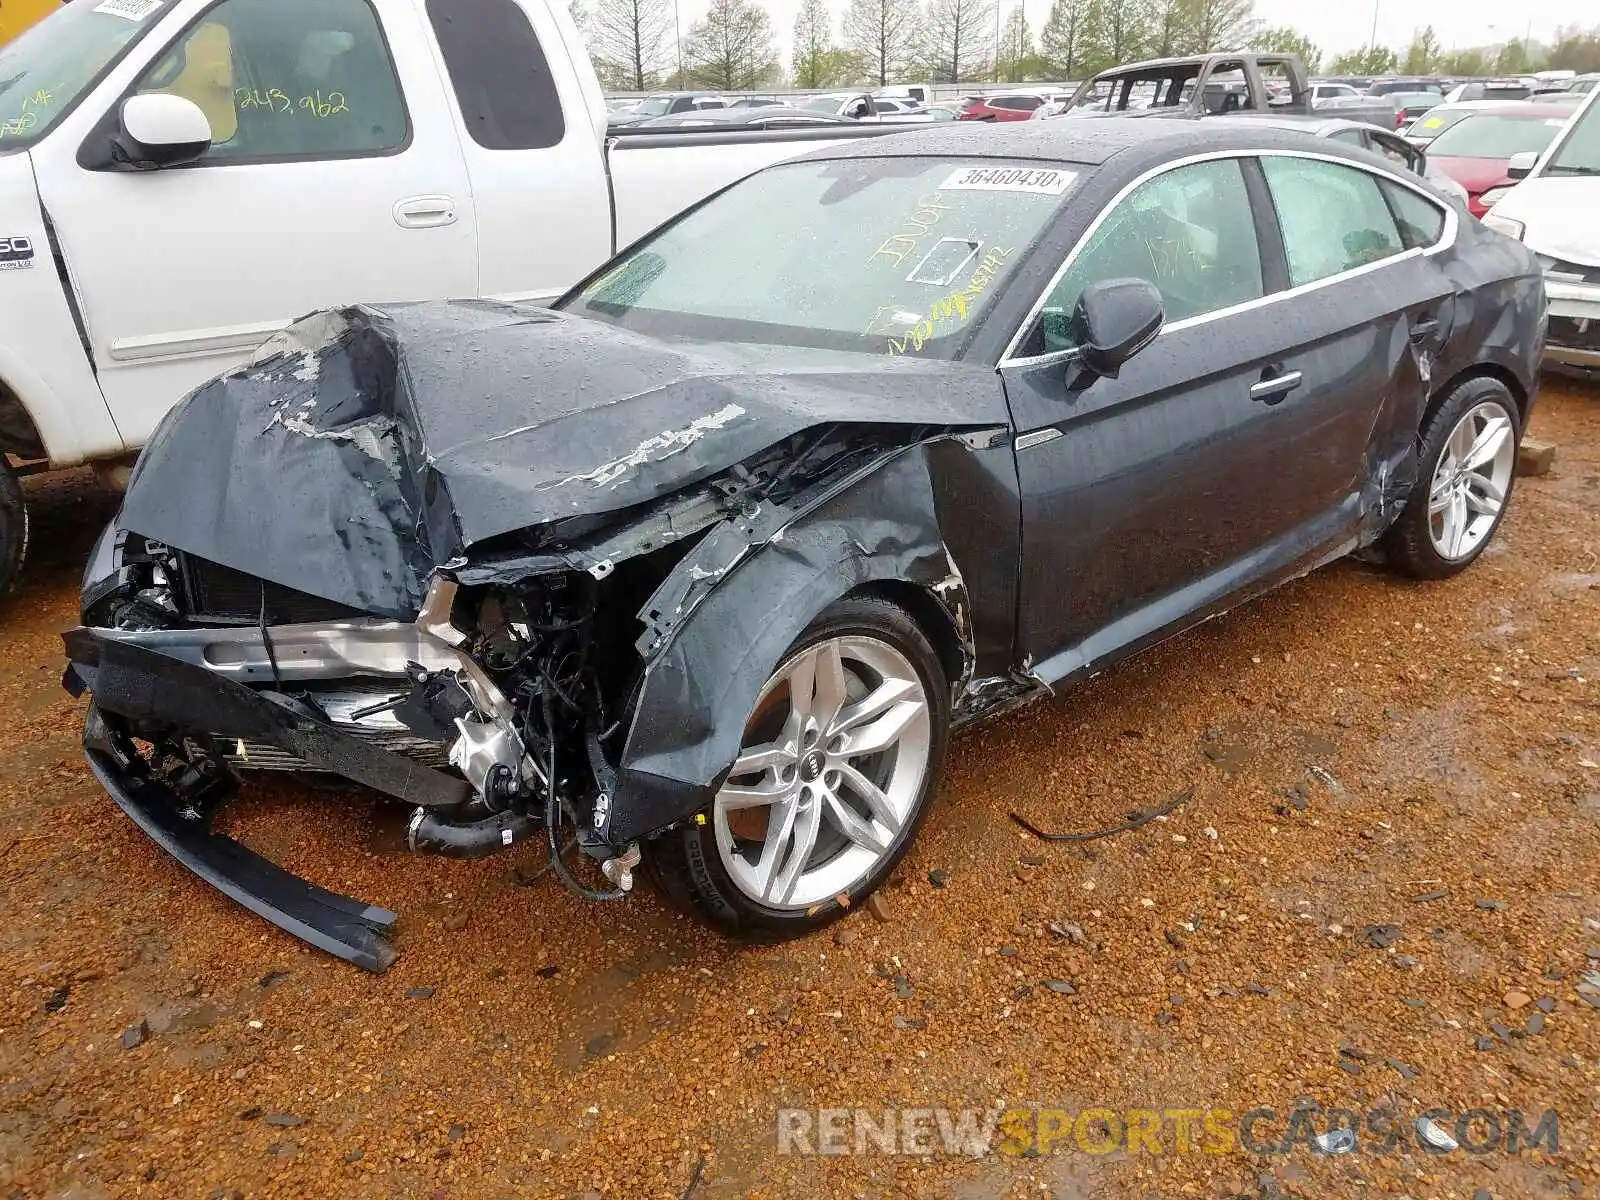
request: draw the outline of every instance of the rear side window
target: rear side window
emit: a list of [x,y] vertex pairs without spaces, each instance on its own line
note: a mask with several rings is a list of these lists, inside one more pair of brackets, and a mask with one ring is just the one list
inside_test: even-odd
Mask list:
[[1407,249],[1429,248],[1438,243],[1444,232],[1446,217],[1442,209],[1410,189],[1387,181],[1381,181],[1380,186],[1395,215],[1403,242]]
[[1262,162],[1277,210],[1293,286],[1301,286],[1398,255],[1405,249],[1396,223],[1375,176],[1356,168],[1318,160],[1264,155]]
[[511,0],[427,0],[426,10],[438,40],[469,136],[480,146],[492,150],[546,149],[559,143],[565,135],[563,112],[548,61],[526,14]]
[[289,5],[276,0],[223,0],[190,27],[134,88],[137,93],[171,93],[189,98],[204,111],[212,128],[213,143],[201,163],[331,158],[394,153],[409,142],[409,124],[400,85],[377,17],[367,0],[301,0]]

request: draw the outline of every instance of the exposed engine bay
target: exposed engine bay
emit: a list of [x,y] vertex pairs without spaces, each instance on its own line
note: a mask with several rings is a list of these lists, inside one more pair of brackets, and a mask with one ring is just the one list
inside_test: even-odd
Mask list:
[[[746,721],[774,668],[817,613],[847,594],[880,594],[911,614],[932,642],[958,723],[1039,694],[1041,682],[1014,670],[1016,467],[993,374],[977,370],[931,389],[929,363],[809,353],[776,370],[763,349],[675,347],[536,310],[471,302],[318,313],[176,407],[141,456],[118,518],[101,538],[85,574],[82,627],[67,634],[67,690],[93,697],[84,737],[89,764],[122,810],[180,861],[260,915],[364,967],[384,969],[392,914],[316,888],[210,829],[212,819],[253,773],[297,771],[349,780],[406,805],[406,842],[416,851],[471,858],[534,842],[563,882],[591,900],[625,896],[653,840],[695,828],[738,755]],[[961,561],[986,599],[976,611]],[[528,394],[529,363],[542,364],[537,392]],[[572,353],[603,337],[605,353]]]
[[[103,723],[128,759],[175,792],[196,819],[209,819],[251,771],[337,772],[414,804],[406,828],[411,850],[475,858],[541,837],[558,878],[588,899],[616,899],[631,889],[641,851],[636,839],[617,845],[606,833],[629,726],[647,663],[701,586],[728,570],[688,567],[686,592],[666,585],[687,556],[706,549],[717,530],[743,529],[746,550],[758,525],[781,529],[797,499],[803,506],[894,450],[904,431],[832,428],[780,447],[647,514],[563,546],[546,530],[503,540],[494,553],[434,577],[416,623],[382,621],[126,532],[117,534],[117,570],[85,593],[85,630],[68,644],[77,663],[106,657],[81,645],[90,631],[105,644],[156,651],[240,684],[290,715],[307,716],[356,745],[415,764],[419,774],[364,773],[341,758],[297,753],[276,736],[244,733],[237,718],[223,717],[209,727],[175,723],[173,707],[142,720],[103,674],[91,682]],[[606,883],[582,882],[572,855],[575,847],[599,864]]]

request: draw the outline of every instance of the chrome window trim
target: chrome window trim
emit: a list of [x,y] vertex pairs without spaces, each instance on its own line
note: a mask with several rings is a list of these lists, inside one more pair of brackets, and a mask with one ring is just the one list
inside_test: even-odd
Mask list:
[[1233,149],[1195,154],[1149,169],[1124,186],[1098,213],[1041,292],[1001,356],[996,369],[1040,364],[1077,354],[1078,347],[1039,355],[1016,356],[1016,352],[1040,315],[1048,298],[1110,214],[1138,187],[1166,173],[1201,163],[1232,159],[1298,158],[1326,162],[1365,172],[1377,178],[1404,186],[1438,208],[1445,217],[1439,238],[1430,246],[1406,250],[1399,254],[1321,279],[1163,326],[1158,337],[1290,299],[1418,257],[1431,257],[1453,247],[1459,232],[1460,217],[1454,206],[1440,200],[1424,186],[1424,181],[1371,165],[1312,151],[1263,148],[1250,150]]

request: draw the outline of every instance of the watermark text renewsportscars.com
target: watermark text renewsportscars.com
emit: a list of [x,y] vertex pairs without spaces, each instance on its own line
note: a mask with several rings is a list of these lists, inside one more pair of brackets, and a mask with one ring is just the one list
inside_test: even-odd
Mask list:
[[1033,1156],[1062,1153],[1172,1155],[1209,1154],[1289,1155],[1298,1151],[1324,1155],[1417,1152],[1437,1156],[1560,1152],[1560,1115],[1554,1108],[1531,1114],[1517,1109],[1435,1107],[1404,1113],[1388,1108],[1365,1110],[1297,1106],[1282,1112],[1265,1106],[1239,1112],[1221,1108],[1085,1108],[1077,1110],[1038,1107],[976,1109],[831,1107],[778,1109],[776,1116],[776,1141],[779,1154],[949,1156],[981,1158],[992,1155]]

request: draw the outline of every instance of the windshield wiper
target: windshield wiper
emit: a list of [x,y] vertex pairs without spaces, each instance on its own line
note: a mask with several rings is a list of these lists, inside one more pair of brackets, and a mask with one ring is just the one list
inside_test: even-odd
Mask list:
[[1545,176],[1559,175],[1576,176],[1600,176],[1600,166],[1572,164],[1552,164],[1545,169]]

